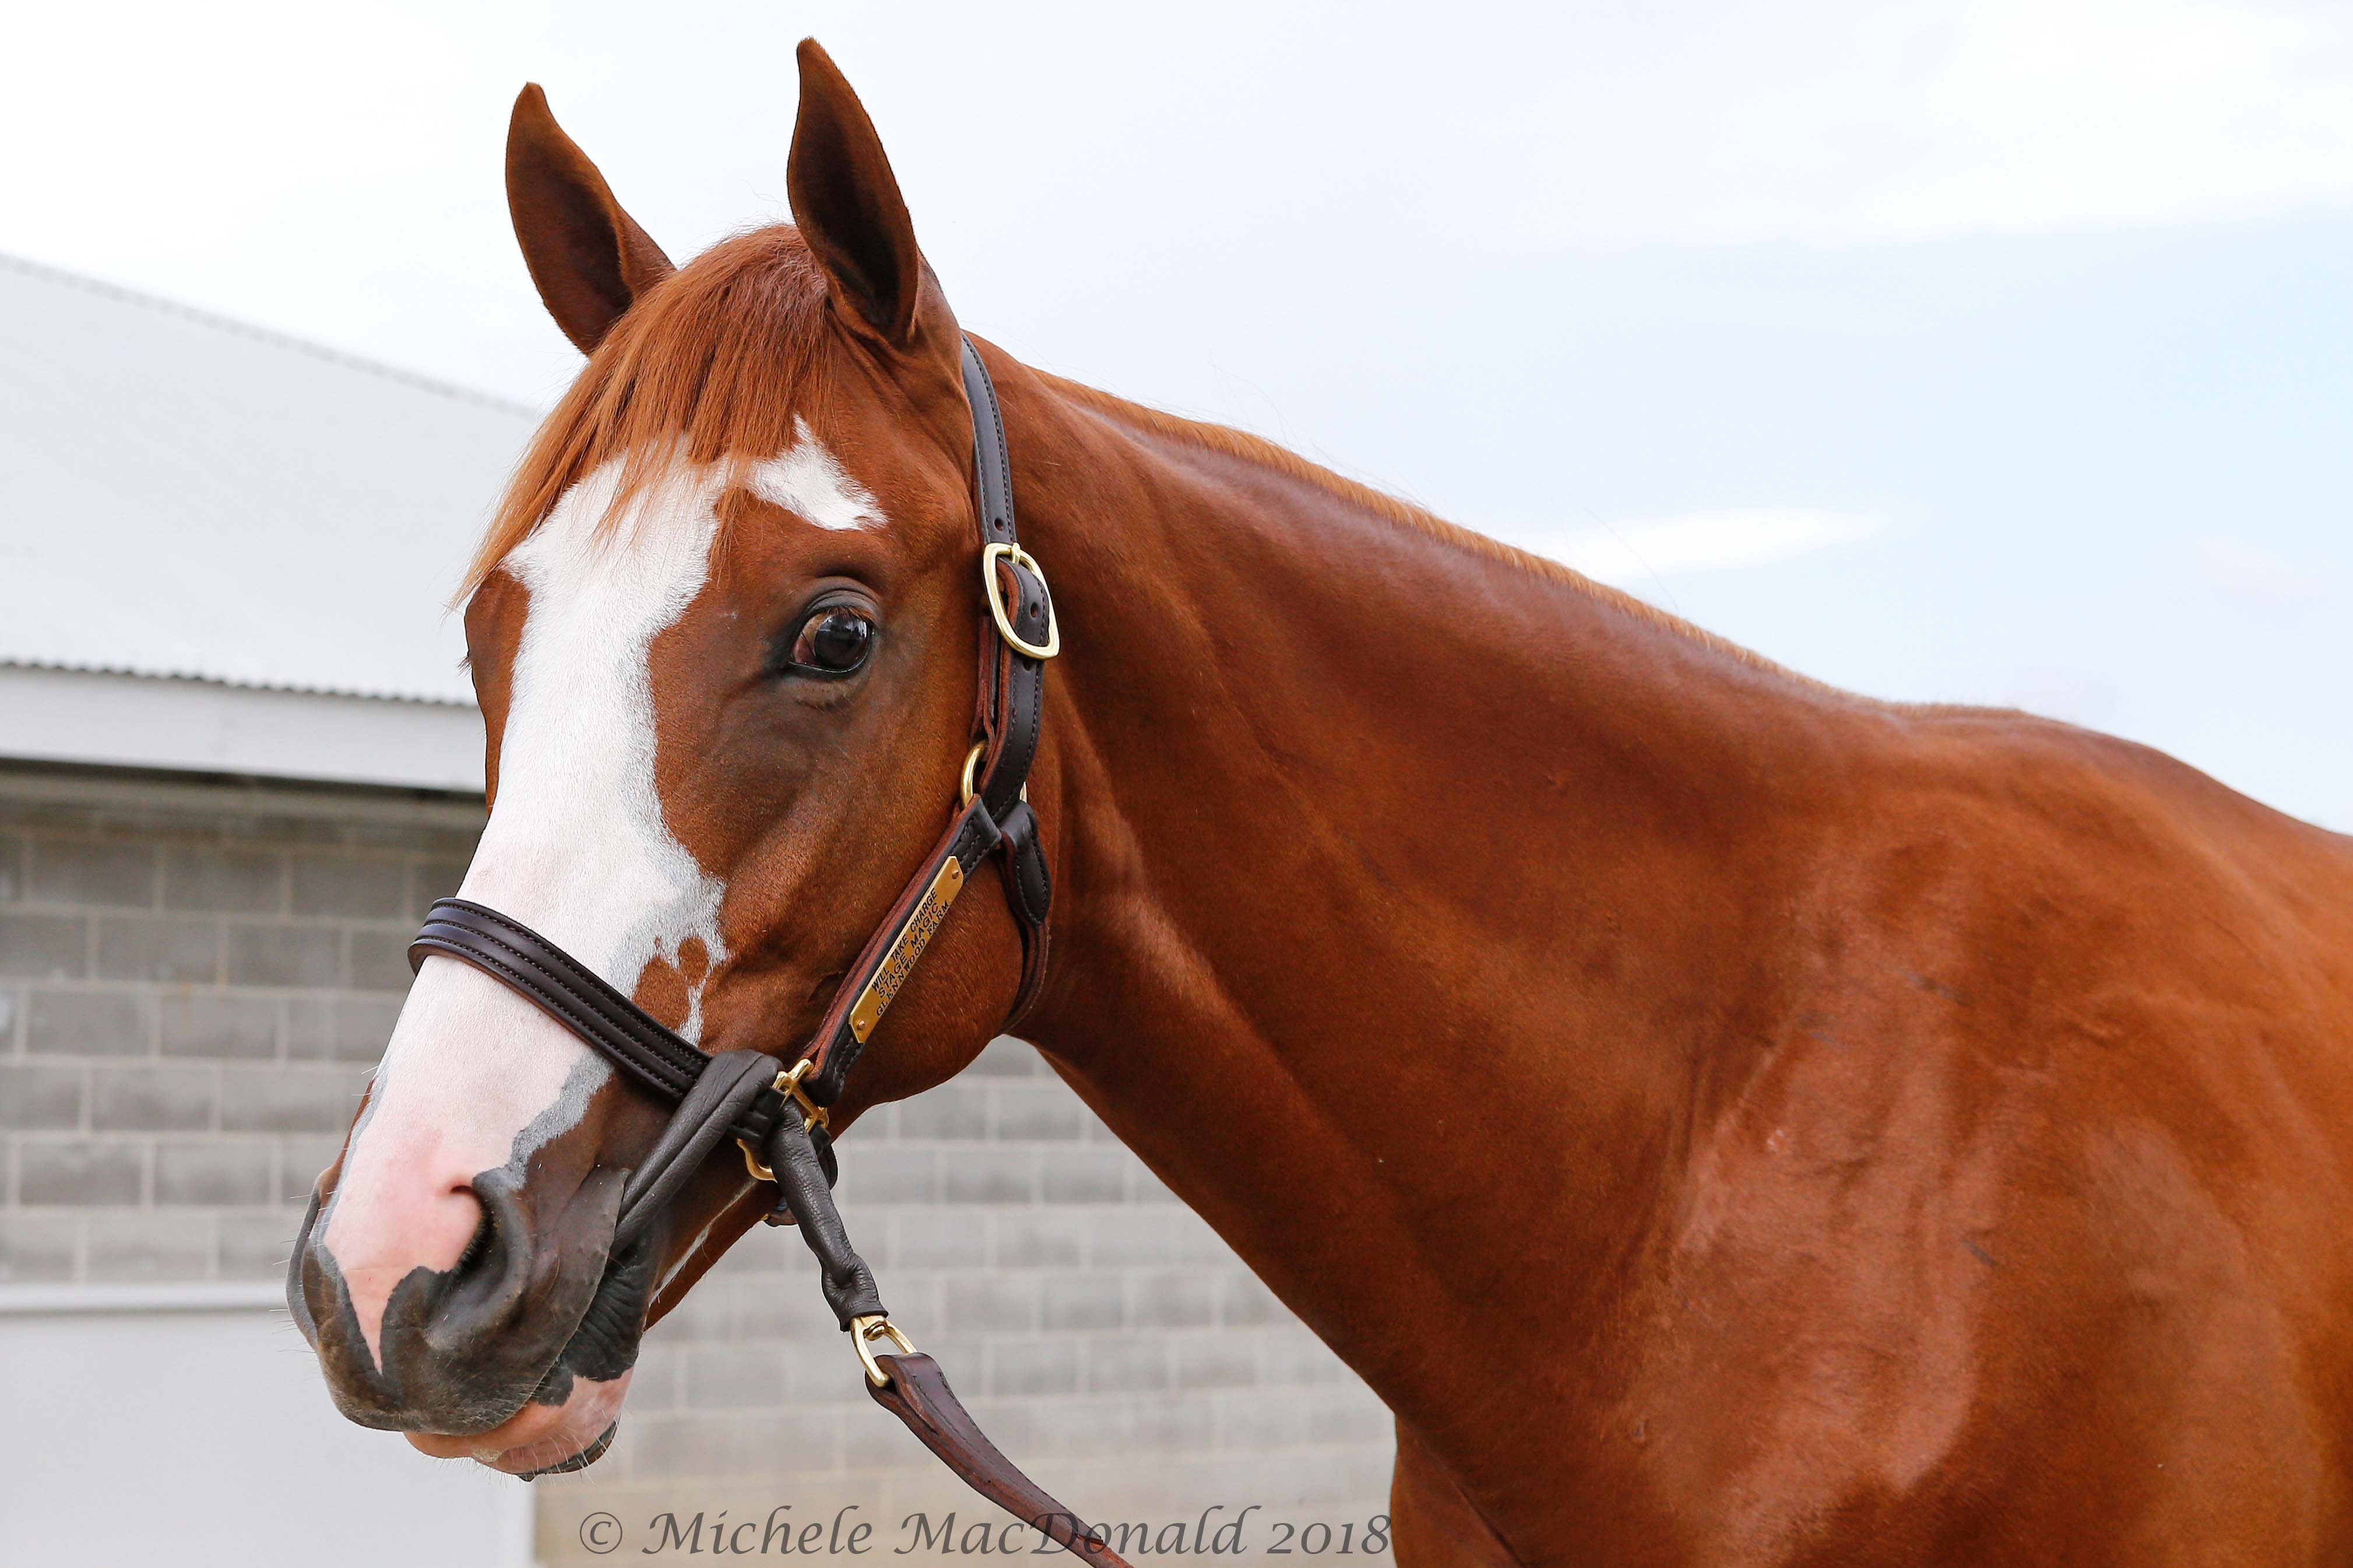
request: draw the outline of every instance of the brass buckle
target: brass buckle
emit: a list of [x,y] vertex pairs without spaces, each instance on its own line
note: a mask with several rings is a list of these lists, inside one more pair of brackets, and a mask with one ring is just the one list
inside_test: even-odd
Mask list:
[[[998,632],[1008,645],[1028,657],[1041,660],[1055,658],[1060,647],[1059,620],[1053,606],[1050,587],[1038,562],[1017,544],[998,542],[987,545],[980,563],[985,593]],[[1034,575],[1046,594],[1048,624],[1047,641],[1043,646],[1028,642],[1014,629],[995,568],[999,558],[1005,558]]]
[[[812,1059],[804,1058],[791,1068],[779,1073],[771,1087],[786,1097],[789,1105],[798,1107],[803,1116],[805,1131],[828,1126],[828,1113],[826,1108],[817,1105],[800,1087],[800,1081],[813,1065]],[[738,1137],[737,1142],[743,1152],[748,1173],[757,1180],[776,1182],[774,1170],[759,1159],[757,1151],[749,1140]]]
[[888,1387],[893,1379],[880,1365],[871,1342],[878,1338],[888,1338],[902,1354],[915,1354],[916,1348],[910,1339],[885,1316],[870,1315],[854,1318],[850,1326],[854,1347],[870,1382],[876,1388]]

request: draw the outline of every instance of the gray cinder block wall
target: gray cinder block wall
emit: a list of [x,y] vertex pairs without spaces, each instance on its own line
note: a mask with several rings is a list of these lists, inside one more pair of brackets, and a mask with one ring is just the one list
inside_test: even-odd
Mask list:
[[[276,1280],[312,1177],[331,1159],[408,983],[403,949],[427,903],[455,888],[480,826],[480,801],[393,792],[252,786],[93,771],[0,770],[0,1285]],[[936,1356],[991,1436],[1085,1516],[1130,1527],[1129,1545],[1207,1536],[1254,1558],[1287,1543],[1294,1555],[1366,1556],[1369,1522],[1385,1512],[1391,1433],[1384,1409],[1109,1133],[1026,1046],[1001,1039],[956,1082],[867,1118],[844,1144],[843,1208],[901,1323]],[[760,1228],[649,1337],[615,1450],[590,1471],[537,1483],[538,1556],[547,1563],[596,1560],[596,1514],[617,1521],[626,1554],[692,1555],[683,1532],[729,1529],[736,1547],[821,1520],[871,1523],[865,1556],[971,1556],[971,1525],[993,1517],[864,1395],[855,1359],[821,1304],[807,1256],[790,1231]],[[943,1552],[940,1528],[953,1510],[959,1545]],[[1254,1504],[1239,1535],[1219,1529]]]

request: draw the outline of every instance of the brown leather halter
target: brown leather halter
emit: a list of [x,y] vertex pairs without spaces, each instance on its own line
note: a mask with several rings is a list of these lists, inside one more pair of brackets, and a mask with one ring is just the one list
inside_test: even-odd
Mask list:
[[1051,885],[1025,784],[1039,742],[1045,665],[1060,649],[1060,631],[1042,572],[1018,542],[1003,423],[992,382],[968,338],[963,344],[963,378],[972,411],[982,591],[989,614],[982,622],[974,744],[965,762],[962,807],[859,953],[813,1037],[789,1066],[769,1054],[743,1049],[707,1056],[553,943],[499,912],[458,898],[437,900],[408,952],[413,969],[435,952],[475,965],[548,1013],[649,1093],[677,1105],[661,1136],[626,1184],[610,1256],[621,1257],[725,1139],[738,1145],[751,1173],[779,1189],[770,1223],[794,1223],[819,1262],[821,1289],[863,1363],[870,1394],[973,1488],[1078,1556],[1113,1568],[1127,1565],[993,1446],[963,1409],[937,1365],[890,1321],[871,1270],[849,1244],[829,1190],[838,1172],[827,1121],[860,1052],[970,878],[990,854],[1000,856],[1006,889],[1023,946],[1023,972],[1012,1017],[1029,1006],[1045,970]]

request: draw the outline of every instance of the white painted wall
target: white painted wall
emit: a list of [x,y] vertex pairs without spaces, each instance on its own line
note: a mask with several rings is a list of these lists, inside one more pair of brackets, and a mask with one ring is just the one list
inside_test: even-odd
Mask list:
[[352,1426],[330,1405],[316,1363],[269,1286],[0,1288],[0,1562],[15,1568],[118,1568],[128,1563],[165,1563],[179,1568],[526,1568],[531,1561],[531,1488],[464,1461],[427,1462],[396,1436]]
[[0,756],[50,762],[165,769],[479,793],[485,783],[482,721],[473,705],[263,689],[200,680],[0,665]]

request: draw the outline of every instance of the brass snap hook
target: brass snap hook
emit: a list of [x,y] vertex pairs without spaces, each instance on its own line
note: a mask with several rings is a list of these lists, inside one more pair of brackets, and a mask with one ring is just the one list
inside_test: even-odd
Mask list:
[[902,1354],[918,1353],[913,1342],[885,1316],[868,1316],[853,1318],[850,1327],[855,1349],[871,1384],[877,1388],[888,1387],[893,1379],[880,1365],[871,1343],[876,1338],[888,1338]]

